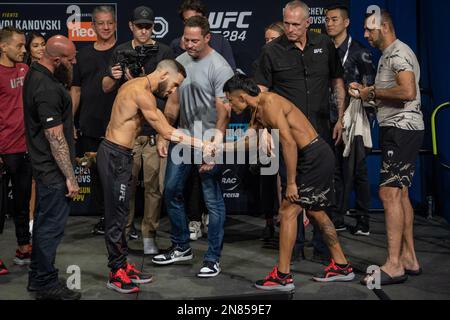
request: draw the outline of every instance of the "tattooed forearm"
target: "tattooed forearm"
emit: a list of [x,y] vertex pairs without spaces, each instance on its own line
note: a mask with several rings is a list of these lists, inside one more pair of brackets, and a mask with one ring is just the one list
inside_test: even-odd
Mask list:
[[61,128],[54,128],[45,130],[45,136],[49,142],[52,154],[54,158],[60,169],[65,177],[75,183],[76,183],[76,180],[72,164],[70,158],[70,154],[68,145],[61,126]]
[[342,79],[334,79],[332,83],[332,87],[334,96],[336,100],[336,103],[339,115],[339,118],[342,119],[344,114],[345,109],[345,105],[346,93],[344,83]]

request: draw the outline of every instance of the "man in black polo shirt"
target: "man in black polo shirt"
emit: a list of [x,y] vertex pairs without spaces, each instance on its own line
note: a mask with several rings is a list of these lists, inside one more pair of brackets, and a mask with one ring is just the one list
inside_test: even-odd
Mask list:
[[[263,91],[272,91],[286,98],[301,109],[321,137],[332,146],[341,142],[345,92],[343,78],[343,69],[335,47],[329,37],[308,31],[311,22],[309,14],[309,7],[301,1],[292,1],[287,4],[283,11],[283,20],[286,34],[274,40],[265,46],[259,59],[259,64],[255,74],[255,79]],[[331,136],[330,119],[330,84],[338,102],[338,120]],[[327,259],[330,254],[320,237],[320,233],[314,230],[314,238],[313,242],[316,256]],[[281,157],[280,174],[282,182],[282,189],[286,190],[286,170]],[[299,223],[299,236],[300,242],[298,251],[302,251],[302,244],[304,237],[303,223]]]
[[24,100],[24,115],[27,143],[36,182],[37,197],[36,212],[34,219],[33,238],[33,246],[29,277],[28,291],[37,291],[37,299],[69,300],[80,299],[81,294],[70,290],[58,281],[58,271],[54,266],[57,248],[63,236],[65,227],[70,211],[70,200],[79,193],[79,187],[73,169],[74,151],[72,111],[71,98],[64,86],[70,87],[72,75],[72,66],[76,61],[76,52],[74,44],[64,36],[57,35],[50,38],[47,43],[44,55],[39,62],[32,64],[24,82],[23,96]]
[[[143,6],[135,8],[129,23],[129,27],[133,34],[132,40],[117,46],[113,53],[110,63],[110,70],[103,80],[103,91],[108,92],[121,86],[126,81],[144,74],[149,74],[153,72],[160,61],[173,58],[173,52],[168,46],[152,39],[152,35],[154,24],[154,14],[151,8]],[[157,132],[145,121],[133,147],[134,161],[132,174],[133,178],[130,199],[130,213],[126,231],[132,238],[137,239],[137,234],[133,233],[134,226],[133,222],[135,210],[135,192],[140,170],[143,165],[144,186],[145,190],[144,196],[145,200],[144,215],[141,226],[144,249],[144,254],[157,254],[159,250],[155,241],[161,209],[162,189],[162,183],[161,168],[164,168],[164,163],[157,153],[156,142]],[[119,64],[123,51],[132,52],[145,45],[151,48],[144,59],[143,72],[139,75],[132,75],[127,67],[124,73]],[[164,100],[158,99],[158,107],[162,109],[165,104]]]

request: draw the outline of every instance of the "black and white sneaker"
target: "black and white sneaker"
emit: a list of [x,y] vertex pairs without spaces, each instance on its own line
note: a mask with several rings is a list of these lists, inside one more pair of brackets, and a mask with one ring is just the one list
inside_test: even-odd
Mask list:
[[202,278],[213,277],[217,276],[220,272],[221,271],[219,262],[205,261],[204,260],[203,266],[197,276]]
[[336,219],[333,221],[334,227],[335,225],[336,232],[340,232],[347,231],[347,227],[344,222],[344,221],[340,219]]
[[153,257],[152,261],[154,264],[161,265],[166,265],[181,261],[185,261],[192,260],[193,258],[192,249],[190,248],[184,251],[177,247],[172,247],[167,253],[161,254],[154,257]]
[[130,231],[128,233],[128,239],[131,240],[137,240],[139,239],[139,235],[138,232],[134,226],[134,224],[130,229]]
[[101,217],[99,221],[96,225],[94,225],[92,232],[95,235],[104,235],[105,233],[105,226],[104,217]]
[[362,223],[356,223],[358,224],[354,227],[352,227],[350,231],[352,235],[359,236],[370,236],[370,228],[368,224]]

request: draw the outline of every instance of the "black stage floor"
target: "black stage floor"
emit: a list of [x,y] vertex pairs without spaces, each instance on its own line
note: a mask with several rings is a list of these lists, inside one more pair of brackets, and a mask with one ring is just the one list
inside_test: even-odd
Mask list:
[[[356,281],[349,283],[318,284],[310,280],[312,275],[322,270],[323,266],[310,260],[311,250],[306,248],[306,260],[294,262],[293,268],[296,290],[294,296],[269,294],[257,290],[252,287],[253,282],[267,275],[277,261],[277,242],[263,242],[259,238],[264,222],[261,218],[246,216],[227,216],[223,254],[221,261],[222,272],[218,277],[210,279],[201,279],[196,277],[207,245],[206,238],[193,242],[194,260],[186,263],[162,267],[153,266],[150,258],[135,253],[130,254],[129,260],[142,269],[154,275],[154,282],[147,285],[141,285],[141,293],[129,295],[118,294],[106,288],[108,272],[106,251],[103,237],[91,235],[92,226],[97,222],[97,217],[70,217],[66,230],[66,234],[58,252],[56,263],[62,278],[71,276],[65,272],[70,265],[79,266],[81,271],[81,291],[85,300],[152,300],[169,299],[184,300],[207,299],[262,299],[329,300],[376,300],[381,299],[404,300],[450,300],[450,228],[443,219],[428,220],[417,216],[415,227],[417,253],[425,273],[418,278],[411,278],[403,285],[383,287],[381,291],[372,291],[359,284],[359,280],[368,266],[383,263],[386,255],[386,235],[384,229],[384,215],[375,213],[371,217],[372,227],[372,236],[365,238],[355,237],[346,232],[339,234],[346,254],[358,272]],[[10,270],[10,275],[0,276],[0,300],[28,300],[34,297],[26,291],[27,277],[27,267],[13,266],[13,257],[16,247],[13,222],[10,218],[6,223],[4,234],[0,236],[0,256]],[[167,217],[162,218],[158,241],[160,247],[165,248],[170,245],[169,236],[170,225]],[[138,242],[130,242],[130,248],[137,249],[142,245]],[[354,223],[350,217],[346,220],[350,224]],[[312,236],[309,229],[308,237]]]

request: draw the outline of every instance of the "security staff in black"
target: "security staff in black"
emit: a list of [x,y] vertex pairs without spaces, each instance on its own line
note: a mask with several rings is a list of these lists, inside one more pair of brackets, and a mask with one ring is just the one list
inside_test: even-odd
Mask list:
[[[370,187],[366,162],[366,158],[370,150],[365,148],[362,136],[356,136],[352,144],[350,153],[348,157],[343,157],[345,144],[341,144],[335,147],[336,165],[335,180],[336,202],[332,219],[335,225],[337,231],[345,231],[347,227],[344,222],[344,218],[349,206],[349,197],[354,187],[356,197],[356,203],[355,207],[356,211],[355,217],[357,222],[355,227],[351,227],[350,230],[354,235],[366,236],[370,236],[369,219],[369,212],[371,201]],[[327,12],[326,23],[327,33],[332,39],[336,47],[344,69],[344,80],[346,88],[351,82],[362,83],[367,86],[372,86],[375,80],[376,71],[372,61],[372,56],[371,51],[351,36],[347,30],[350,24],[348,8],[341,5],[336,5],[328,8]],[[331,117],[332,123],[337,121],[337,115],[336,104],[332,100]],[[346,99],[347,106],[350,99]]]
[[[334,44],[327,36],[308,31],[311,21],[309,15],[309,7],[301,1],[290,1],[283,10],[283,20],[286,34],[265,45],[259,58],[259,64],[254,78],[263,91],[270,90],[288,99],[302,111],[322,138],[330,145],[334,147],[333,139],[339,144],[341,140],[342,130],[342,122],[338,121],[331,137],[330,112],[330,86],[334,93],[339,99],[339,118],[343,119],[344,109],[345,90],[343,80],[343,69]],[[313,241],[316,257],[327,260],[330,254],[320,237],[320,233],[315,231]],[[298,242],[296,246],[296,251],[303,251],[304,233],[303,223],[299,223],[299,229]],[[286,171],[283,159],[280,160],[280,173],[283,192],[286,187]],[[303,219],[301,214],[298,219]]]
[[36,209],[33,228],[33,245],[28,287],[28,291],[37,291],[36,299],[51,300],[71,300],[80,299],[81,294],[68,289],[65,283],[61,283],[58,277],[58,271],[54,265],[58,246],[64,235],[64,229],[70,213],[70,200],[79,193],[79,187],[73,169],[75,155],[73,135],[72,106],[71,99],[66,87],[70,87],[70,82],[72,66],[76,61],[76,50],[73,42],[60,34],[49,38],[44,55],[39,61],[32,64],[28,73],[25,78],[23,92],[24,116],[27,144],[33,170],[33,175],[36,181]]

